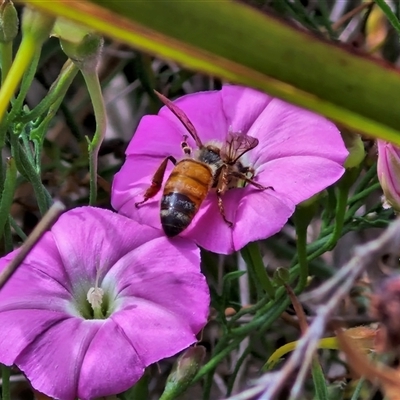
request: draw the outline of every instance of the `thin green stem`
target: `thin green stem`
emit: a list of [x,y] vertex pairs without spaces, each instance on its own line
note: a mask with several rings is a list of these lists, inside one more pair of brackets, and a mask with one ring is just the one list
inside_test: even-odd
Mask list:
[[353,196],[349,200],[348,204],[351,205],[352,205],[357,202],[357,201],[362,200],[370,194],[374,192],[380,188],[381,186],[379,182],[376,183],[371,185],[367,188]]
[[307,256],[307,235],[308,221],[304,221],[301,215],[302,211],[298,209],[295,213],[294,220],[296,229],[296,233],[297,239],[296,244],[298,260],[299,270],[299,280],[295,289],[295,293],[298,294],[302,292],[306,286],[309,273],[309,270]]
[[4,366],[6,365],[1,364],[1,368],[2,386],[2,400],[11,400],[10,385],[10,367]]
[[0,54],[1,76],[1,86],[3,86],[6,77],[11,67],[12,63],[12,56],[13,44],[10,40],[10,42],[0,42]]
[[35,108],[25,115],[18,118],[18,122],[26,123],[35,119],[41,115],[48,109],[53,116],[58,109],[67,91],[79,70],[79,69],[69,58],[65,63],[56,80],[52,85],[49,90],[47,94],[39,104]]
[[337,205],[336,209],[334,229],[331,237],[326,246],[330,246],[329,251],[334,247],[341,236],[345,219],[346,212],[347,206],[347,202],[350,186],[339,186],[338,191]]
[[9,222],[11,226],[22,241],[25,241],[27,237],[27,236],[19,226],[12,216],[10,214],[9,218]]
[[268,275],[265,267],[263,262],[259,247],[257,242],[253,242],[246,245],[241,251],[242,256],[246,263],[248,268],[253,270],[255,275],[265,292],[272,300],[275,296],[275,290],[273,285]]
[[2,120],[12,97],[13,97],[18,86],[25,72],[30,66],[37,50],[37,45],[34,39],[31,35],[24,35],[14,60],[2,86],[0,92],[0,120]]
[[7,162],[6,175],[0,203],[0,236],[3,234],[5,225],[8,221],[8,217],[10,213],[11,206],[13,201],[17,175],[17,170],[15,160],[11,157]]
[[19,92],[15,101],[12,106],[12,108],[8,117],[8,121],[12,122],[19,113],[20,115],[26,96],[30,89],[36,73],[41,53],[41,48],[37,48],[34,53],[31,61],[26,72],[23,77],[20,87]]
[[368,185],[372,178],[376,177],[377,169],[377,163],[374,163],[368,170],[361,178],[358,183],[355,189],[355,194],[356,194],[364,190]]
[[89,201],[90,205],[95,205],[97,197],[97,178],[98,156],[99,150],[104,138],[106,129],[106,123],[107,123],[104,103],[100,84],[97,73],[94,68],[87,71],[88,70],[82,69],[82,73],[84,77],[91,99],[96,120],[96,130],[93,138],[90,142],[88,139],[89,162],[90,176],[90,196]]
[[365,377],[361,377],[359,380],[355,389],[350,400],[358,400],[360,397],[361,391],[366,380],[366,378]]
[[384,13],[392,25],[396,30],[399,34],[400,32],[400,22],[399,20],[385,0],[375,0],[375,1]]
[[8,220],[5,224],[4,229],[4,243],[5,251],[6,253],[10,253],[13,249],[13,240],[12,236],[11,227],[9,222]]
[[19,142],[18,138],[12,134],[10,136],[11,148],[12,154],[15,159],[19,172],[32,184],[38,204],[41,215],[44,215],[51,205],[53,201],[50,195],[47,190],[42,183],[40,175],[36,172],[35,166],[30,163],[28,158],[24,151],[24,149]]

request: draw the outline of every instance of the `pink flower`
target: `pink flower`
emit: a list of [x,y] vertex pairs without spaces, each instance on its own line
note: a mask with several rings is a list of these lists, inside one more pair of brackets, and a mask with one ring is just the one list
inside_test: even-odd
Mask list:
[[400,212],[400,148],[390,143],[378,139],[378,159],[377,168],[378,178],[382,187],[387,202],[395,211]]
[[[199,269],[200,257],[196,245],[181,237],[173,240],[160,236],[160,232],[150,227],[142,226],[120,215],[102,209],[83,207],[65,213],[37,245],[12,277],[0,291],[0,362],[7,365],[16,364],[26,375],[35,388],[49,396],[65,400],[96,398],[119,393],[129,388],[142,376],[145,367],[159,360],[173,355],[195,342],[197,333],[206,324],[209,304],[208,287]],[[14,252],[0,260],[0,270],[15,256]],[[103,317],[94,318],[94,306]],[[88,294],[92,301],[93,308],[87,299]],[[102,306],[96,307],[96,298]]]
[[[348,154],[339,132],[334,124],[319,116],[252,89],[236,86],[224,86],[221,91],[203,92],[185,96],[174,102],[188,117],[195,127],[203,144],[212,141],[225,142],[229,132],[241,132],[259,140],[259,144],[240,158],[242,165],[254,168],[254,180],[264,186],[274,188],[262,190],[250,184],[227,191],[223,196],[226,219],[234,223],[231,228],[220,215],[215,191],[210,192],[190,226],[179,235],[193,240],[199,245],[210,251],[227,254],[244,247],[248,242],[266,238],[276,233],[282,228],[294,211],[296,205],[336,182],[344,172],[343,164]],[[141,223],[160,228],[160,200],[162,189],[156,196],[137,208],[134,204],[141,201],[154,173],[164,158],[171,155],[178,159],[182,158],[181,142],[183,135],[189,134],[175,115],[164,106],[157,115],[144,116],[126,152],[128,158],[114,180],[112,194],[112,206],[120,213],[136,220]],[[169,176],[173,166],[170,162],[166,172],[165,179]],[[188,143],[192,148],[196,148],[193,138],[189,136]]]

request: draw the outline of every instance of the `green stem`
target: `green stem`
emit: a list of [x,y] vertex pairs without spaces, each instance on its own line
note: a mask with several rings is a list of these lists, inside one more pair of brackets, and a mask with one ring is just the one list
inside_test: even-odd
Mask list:
[[2,120],[12,97],[13,97],[16,90],[25,72],[29,67],[35,54],[37,47],[35,40],[30,34],[22,37],[21,43],[14,60],[2,86],[0,92],[0,121]]
[[338,195],[336,211],[336,216],[335,220],[334,229],[331,237],[327,244],[329,251],[334,247],[341,236],[342,231],[345,219],[346,212],[347,206],[347,202],[350,186],[338,186]]
[[11,231],[11,227],[9,222],[8,220],[5,224],[4,229],[4,237],[5,251],[7,254],[11,252],[13,249],[13,240]]
[[92,102],[96,123],[96,130],[93,138],[90,142],[88,138],[89,163],[90,175],[90,196],[89,201],[90,205],[95,205],[97,196],[97,177],[98,155],[99,150],[105,135],[107,121],[104,103],[100,84],[97,73],[94,68],[89,70],[82,69],[82,73],[84,77]]
[[389,5],[384,1],[386,0],[375,0],[375,1],[384,13],[389,20],[392,25],[396,30],[399,34],[400,32],[400,21],[391,9]]
[[3,234],[5,225],[8,221],[8,218],[13,200],[16,183],[17,171],[15,160],[11,158],[7,161],[6,176],[5,181],[0,203],[0,236]]
[[309,255],[308,259],[313,259],[334,248],[337,242],[340,238],[342,234],[344,223],[346,219],[347,200],[350,188],[350,185],[340,185],[339,183],[336,210],[336,214],[335,223],[333,227],[333,231],[328,240],[321,246],[315,251]]
[[4,366],[6,365],[1,364],[1,368],[2,386],[2,400],[11,400],[10,387],[10,367]]
[[12,154],[15,159],[19,172],[32,184],[38,204],[41,215],[44,215],[52,204],[52,199],[46,188],[43,185],[41,181],[40,175],[38,175],[34,165],[30,163],[28,158],[24,151],[24,148],[20,144],[18,139],[15,135],[11,134],[10,138]]
[[44,98],[35,108],[25,115],[18,118],[18,121],[22,123],[27,123],[35,119],[41,115],[48,109],[53,116],[58,109],[67,91],[79,70],[79,69],[69,58],[65,63],[59,75],[56,80],[52,85],[49,90],[47,94]]
[[361,377],[359,380],[350,400],[359,400],[361,392],[362,389],[366,381],[366,379],[365,377]]
[[306,286],[309,273],[309,270],[307,256],[307,230],[310,220],[307,218],[303,218],[302,214],[305,210],[297,208],[293,218],[296,230],[297,241],[296,242],[297,253],[299,269],[299,280],[295,289],[295,293],[298,294],[302,292]]
[[352,205],[358,201],[363,199],[380,188],[381,186],[379,182],[376,183],[371,185],[367,188],[353,196],[351,198],[348,203],[350,205]]
[[265,292],[271,300],[275,297],[275,290],[273,285],[268,275],[265,267],[263,262],[259,247],[257,242],[251,242],[244,247],[241,251],[241,253],[249,269],[251,268],[255,274]]
[[3,86],[6,77],[11,67],[12,63],[12,55],[13,43],[11,42],[0,42],[0,54],[1,76],[1,86]]
[[355,189],[355,194],[356,194],[364,190],[368,185],[372,178],[376,177],[377,169],[377,163],[374,163],[365,174],[361,178]]
[[[242,340],[252,331],[261,329],[267,329],[282,313],[287,307],[289,303],[286,297],[285,298],[281,298],[273,303],[270,301],[270,309],[266,312],[261,312],[259,317],[242,327],[235,328],[232,332],[232,337],[222,337],[215,348],[215,354],[212,359],[199,370],[192,382],[194,383],[201,379],[205,375],[213,371],[226,356],[239,345]],[[283,295],[283,290],[277,291],[277,298],[278,296],[278,291]],[[275,307],[271,308],[274,304]]]
[[9,222],[11,226],[22,241],[25,241],[27,238],[27,236],[19,226],[12,216],[10,214],[9,218]]

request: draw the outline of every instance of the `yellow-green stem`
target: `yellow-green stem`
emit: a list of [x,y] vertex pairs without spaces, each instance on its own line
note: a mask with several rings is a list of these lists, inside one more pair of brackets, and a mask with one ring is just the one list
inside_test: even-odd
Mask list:
[[6,77],[11,67],[12,63],[12,52],[13,46],[12,42],[1,42],[0,45],[0,53],[1,75],[1,86],[3,86]]
[[2,120],[9,104],[21,80],[23,75],[29,66],[32,59],[35,53],[37,46],[32,36],[25,35],[22,40],[14,61],[12,64],[3,84],[0,91],[0,121]]
[[97,73],[94,69],[88,70],[82,69],[82,73],[84,77],[92,103],[96,122],[96,130],[93,139],[88,143],[90,178],[90,194],[89,201],[90,205],[95,205],[97,196],[97,177],[98,155],[99,150],[104,138],[106,129],[106,123],[107,123],[104,103],[102,95],[101,88]]

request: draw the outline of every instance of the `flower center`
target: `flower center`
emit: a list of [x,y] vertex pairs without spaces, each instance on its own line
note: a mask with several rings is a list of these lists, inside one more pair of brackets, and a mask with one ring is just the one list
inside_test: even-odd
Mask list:
[[91,287],[88,292],[87,296],[87,300],[91,306],[93,311],[93,318],[96,319],[105,319],[105,317],[102,308],[103,303],[104,291],[103,289],[98,287],[96,282],[96,287]]
[[73,315],[81,317],[87,320],[98,319],[107,319],[115,310],[115,303],[113,299],[115,299],[115,294],[113,288],[108,285],[103,283],[99,285],[99,276],[97,276],[94,286],[90,286],[91,282],[84,283],[76,287],[73,294],[73,300],[69,306],[69,310]]

